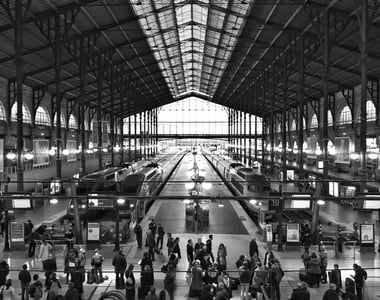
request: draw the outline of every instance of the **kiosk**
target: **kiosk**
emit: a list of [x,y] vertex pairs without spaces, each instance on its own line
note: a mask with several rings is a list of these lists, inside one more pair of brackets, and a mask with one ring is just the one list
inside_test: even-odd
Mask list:
[[24,229],[24,223],[15,222],[11,222],[10,225],[11,248],[12,252],[14,250],[25,250],[25,246]]

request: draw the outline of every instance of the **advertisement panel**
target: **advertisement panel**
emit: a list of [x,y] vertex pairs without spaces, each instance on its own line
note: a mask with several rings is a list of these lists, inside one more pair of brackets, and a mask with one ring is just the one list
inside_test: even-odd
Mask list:
[[300,239],[299,232],[299,224],[297,223],[287,223],[287,242],[295,243],[299,243]]
[[360,243],[362,244],[371,245],[369,244],[374,244],[374,224],[360,224]]
[[90,241],[99,241],[100,239],[100,223],[98,222],[89,222],[87,228],[87,240]]

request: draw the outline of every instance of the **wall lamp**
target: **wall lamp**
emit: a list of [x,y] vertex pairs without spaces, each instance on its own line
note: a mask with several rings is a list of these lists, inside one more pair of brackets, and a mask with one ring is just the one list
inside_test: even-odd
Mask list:
[[360,157],[359,153],[355,152],[351,153],[350,154],[350,158],[355,161],[357,161],[361,158]]

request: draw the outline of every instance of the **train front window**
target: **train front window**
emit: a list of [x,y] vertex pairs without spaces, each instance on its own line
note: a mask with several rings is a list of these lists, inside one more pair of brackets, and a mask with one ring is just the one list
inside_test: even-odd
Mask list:
[[121,191],[123,194],[136,195],[138,194],[140,188],[143,181],[144,177],[139,174],[135,174],[137,175],[132,175],[128,176],[122,184]]

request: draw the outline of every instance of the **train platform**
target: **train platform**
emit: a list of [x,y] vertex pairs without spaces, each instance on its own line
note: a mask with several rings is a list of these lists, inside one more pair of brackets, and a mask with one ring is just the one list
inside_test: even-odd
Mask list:
[[[232,277],[237,277],[236,261],[241,254],[247,254],[250,240],[255,237],[258,242],[261,259],[270,246],[265,242],[254,223],[236,200],[224,201],[222,206],[216,202],[211,202],[209,208],[209,223],[196,232],[194,226],[186,226],[186,214],[184,202],[175,200],[156,200],[141,223],[144,234],[151,219],[162,224],[166,232],[171,232],[174,237],[179,237],[182,258],[179,262],[177,276],[177,287],[175,298],[179,300],[188,299],[189,283],[187,274],[188,264],[186,257],[186,244],[188,239],[195,241],[199,238],[205,242],[208,238],[209,234],[213,234],[213,250],[214,256],[220,242],[227,246],[227,269]],[[375,300],[380,293],[380,253],[361,253],[359,248],[345,247],[343,255],[339,258],[335,257],[334,249],[327,247],[328,253],[328,269],[331,269],[334,263],[338,263],[344,279],[353,273],[352,267],[353,263],[358,263],[366,269],[369,277],[366,283],[366,300]],[[298,281],[298,271],[303,265],[300,257],[303,249],[278,251],[275,244],[272,249],[275,255],[281,262],[285,275],[281,283],[281,299],[287,299],[291,295],[292,289]],[[41,261],[35,258],[27,258],[27,251],[2,252],[4,243],[0,240],[0,257],[6,260],[10,264],[11,270],[9,277],[13,279],[13,284],[17,292],[20,292],[20,284],[17,278],[22,265],[26,263],[33,274],[38,273],[43,277]],[[115,277],[112,264],[112,258],[115,254],[113,245],[103,245],[100,251],[106,259],[103,265],[103,273],[109,277],[104,283],[97,285],[84,283],[84,292],[83,299],[97,299],[104,291],[115,289]],[[193,157],[187,156],[175,171],[170,181],[159,196],[182,195],[188,195],[189,192],[185,185],[193,166]],[[138,249],[136,241],[121,245],[128,262],[135,265],[135,275],[138,286],[140,268],[138,263],[147,248]],[[198,166],[205,174],[206,180],[216,182],[220,180],[210,166],[199,156]],[[155,286],[159,292],[163,287],[164,274],[160,271],[163,264],[157,258],[154,263],[155,276]],[[202,192],[211,196],[219,195],[224,196],[230,196],[228,189],[224,185],[216,183],[211,189]],[[65,276],[63,272],[64,250],[59,250],[54,253],[57,259],[58,272],[61,282],[65,283]],[[320,288],[310,288],[311,300],[321,299],[323,294],[328,288],[328,284],[321,284]],[[30,217],[37,224],[35,217],[40,211],[34,211],[34,215],[27,214],[19,216],[26,220]],[[90,249],[86,254],[87,258],[86,269],[90,269],[90,259],[93,253]],[[240,299],[238,289],[233,294],[233,299]],[[164,242],[163,253],[167,255],[166,236]],[[52,206],[51,216],[52,216],[56,206]],[[67,286],[65,285],[61,292],[64,293]],[[21,296],[17,294],[16,300],[21,299]],[[337,207],[338,211],[344,207]]]

